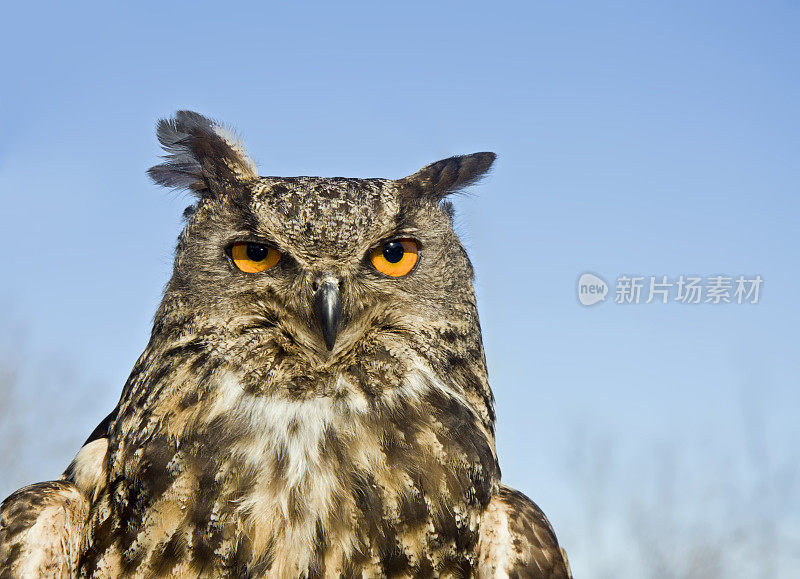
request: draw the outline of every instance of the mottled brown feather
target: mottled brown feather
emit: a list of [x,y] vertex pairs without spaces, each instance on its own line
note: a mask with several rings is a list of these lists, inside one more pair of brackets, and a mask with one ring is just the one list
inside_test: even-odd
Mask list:
[[66,481],[52,481],[30,485],[14,493],[4,500],[0,508],[0,578],[37,577],[69,578],[74,576],[84,539],[90,504],[75,485]]
[[502,577],[513,577],[531,579],[572,579],[565,551],[560,548],[552,527],[541,509],[525,495],[502,484],[482,514],[477,575],[481,578]]

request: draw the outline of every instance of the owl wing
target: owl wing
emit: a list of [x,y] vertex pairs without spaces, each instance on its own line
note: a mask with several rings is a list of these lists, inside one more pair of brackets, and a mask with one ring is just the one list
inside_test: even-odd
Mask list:
[[8,497],[0,507],[0,577],[71,577],[76,575],[78,558],[89,511],[89,502],[76,485],[68,481],[61,480],[34,484],[23,488]]
[[525,495],[501,484],[499,492],[493,497],[482,515],[480,528],[478,574],[479,578],[500,577],[514,577],[536,579],[572,579],[565,551],[560,548],[552,527],[540,508]]

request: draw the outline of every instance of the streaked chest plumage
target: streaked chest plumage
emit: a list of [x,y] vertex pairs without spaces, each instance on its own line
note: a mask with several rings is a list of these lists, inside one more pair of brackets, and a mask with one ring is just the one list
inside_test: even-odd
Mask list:
[[496,487],[498,478],[493,443],[459,393],[422,368],[385,395],[367,397],[340,376],[326,395],[299,399],[248,394],[236,374],[224,372],[213,379],[213,392],[190,405],[169,405],[165,399],[173,393],[161,392],[159,416],[138,417],[140,428],[122,429],[134,435],[112,440],[109,486],[95,508],[93,544],[82,561],[86,574],[115,568],[131,574],[198,573],[235,576],[467,576],[475,561],[480,513]]

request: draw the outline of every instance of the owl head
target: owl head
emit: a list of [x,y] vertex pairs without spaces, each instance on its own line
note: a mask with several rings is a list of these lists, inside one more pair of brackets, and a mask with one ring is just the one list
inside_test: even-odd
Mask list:
[[479,180],[490,168],[496,156],[488,152],[453,157],[430,164],[411,175],[397,180],[377,178],[259,177],[254,163],[230,130],[194,112],[180,111],[171,119],[159,121],[157,135],[166,153],[165,162],[148,170],[156,184],[193,191],[197,202],[187,210],[187,223],[178,244],[173,275],[155,323],[191,327],[258,376],[261,389],[278,375],[301,384],[320,384],[319,373],[348,372],[389,376],[411,358],[448,368],[473,358],[484,364],[469,258],[452,228],[452,207],[445,197]]

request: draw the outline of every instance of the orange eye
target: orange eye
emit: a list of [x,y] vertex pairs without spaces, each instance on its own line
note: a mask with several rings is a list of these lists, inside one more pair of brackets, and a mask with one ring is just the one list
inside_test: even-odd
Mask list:
[[259,273],[271,268],[277,264],[281,257],[281,252],[274,248],[265,244],[250,242],[236,242],[231,248],[231,256],[236,267],[240,270],[247,273]]
[[374,249],[371,255],[371,261],[373,265],[379,272],[392,277],[401,277],[407,275],[414,267],[418,259],[419,243],[411,239],[399,239],[390,241]]

